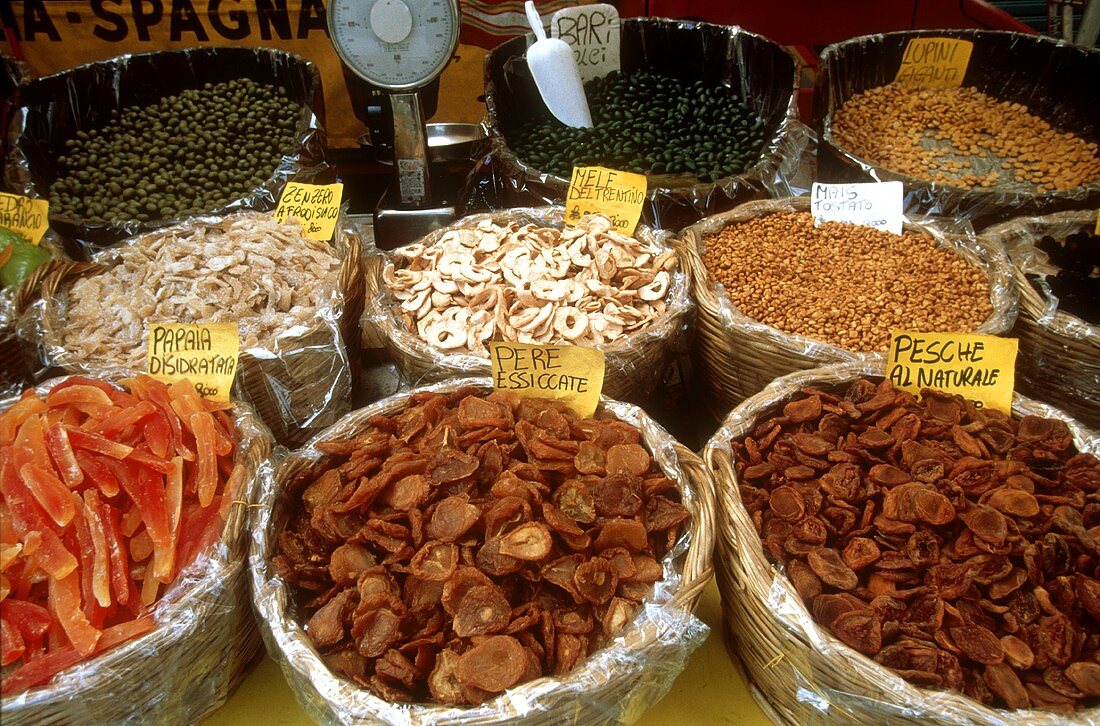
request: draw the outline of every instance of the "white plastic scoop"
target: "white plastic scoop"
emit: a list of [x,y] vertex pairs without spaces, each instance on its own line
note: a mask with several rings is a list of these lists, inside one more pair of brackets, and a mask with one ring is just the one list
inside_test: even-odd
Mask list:
[[561,122],[572,127],[589,127],[593,125],[582,82],[569,44],[562,40],[547,37],[540,17],[532,0],[527,0],[525,8],[528,19],[537,41],[527,49],[527,61],[542,99],[552,114]]

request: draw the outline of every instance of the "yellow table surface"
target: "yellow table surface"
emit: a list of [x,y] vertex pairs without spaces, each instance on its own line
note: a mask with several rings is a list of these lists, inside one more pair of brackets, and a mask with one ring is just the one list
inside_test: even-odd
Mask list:
[[[674,683],[668,695],[645,714],[637,723],[641,726],[664,726],[670,724],[736,724],[740,726],[770,726],[770,722],[749,694],[747,687],[726,652],[721,633],[721,611],[719,595],[713,579],[701,598],[697,615],[712,628],[708,638],[692,655],[685,670]],[[242,726],[259,723],[268,726],[296,726],[310,724],[311,720],[298,705],[278,666],[269,658],[264,658],[258,667],[245,681],[229,701],[206,722],[207,726]]]

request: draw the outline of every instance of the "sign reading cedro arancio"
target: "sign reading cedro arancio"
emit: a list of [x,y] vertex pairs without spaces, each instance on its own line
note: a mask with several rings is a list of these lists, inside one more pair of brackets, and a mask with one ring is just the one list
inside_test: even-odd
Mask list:
[[1011,414],[1015,364],[1018,348],[1018,339],[966,333],[922,333],[907,331],[893,331],[888,361],[887,376],[894,386],[915,394],[926,387],[960,395],[981,407],[987,407]]
[[489,344],[494,389],[512,391],[522,395],[561,400],[583,417],[589,417],[595,412],[603,385],[605,362],[603,351],[592,348],[562,345],[541,345],[501,342],[493,342]]
[[233,381],[237,370],[240,344],[238,326],[236,322],[191,324],[151,323],[148,328],[148,358],[147,369],[150,376],[166,383],[186,379],[193,384],[200,395],[217,401],[228,402]]
[[598,166],[574,167],[567,193],[565,208],[565,222],[572,227],[586,214],[602,214],[610,220],[617,231],[625,235],[632,235],[640,217],[647,190],[647,180],[644,174],[619,171]]
[[19,233],[36,246],[41,240],[49,226],[49,202],[45,199],[34,199],[19,195],[4,193],[0,193],[0,226]]

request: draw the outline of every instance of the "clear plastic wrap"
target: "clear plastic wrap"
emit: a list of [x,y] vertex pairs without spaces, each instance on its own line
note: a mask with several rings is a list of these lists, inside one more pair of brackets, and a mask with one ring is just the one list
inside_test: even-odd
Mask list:
[[[24,62],[0,52],[0,169],[3,169],[7,159],[7,136],[6,132],[14,105],[19,101],[17,92],[20,86],[29,81],[32,77],[29,66]],[[0,174],[0,191],[6,191],[2,182],[2,174]]]
[[[849,382],[864,376],[883,378],[885,367],[879,360],[835,364],[782,377],[732,411],[704,448],[704,459],[715,478],[719,515],[715,570],[722,595],[729,649],[737,651],[748,670],[756,699],[767,698],[766,707],[792,723],[840,723],[873,726],[922,723],[1009,726],[1020,723],[1041,725],[1100,723],[1100,708],[1061,714],[1036,709],[1016,711],[989,708],[961,694],[921,688],[846,645],[816,623],[786,575],[768,561],[754,526],[740,498],[730,442],[751,432],[757,422],[776,414],[786,401],[804,387],[826,387]],[[1100,438],[1061,411],[1016,394],[1012,405],[1015,415],[1035,415],[1066,420],[1079,451],[1100,454]]]
[[[219,214],[248,209],[263,211],[274,209],[287,180],[309,181],[324,157],[324,108],[320,76],[315,64],[284,51],[264,48],[206,47],[123,56],[85,65],[36,80],[21,88],[19,108],[15,109],[8,134],[9,158],[4,169],[5,182],[10,188],[44,196],[57,174],[57,158],[63,154],[64,143],[79,131],[103,126],[114,109],[150,103],[183,90],[244,77],[285,87],[290,98],[302,105],[297,128],[295,151],[283,157],[273,176],[244,197],[206,213]],[[180,220],[134,221],[96,225],[51,214],[51,226],[60,234],[74,259],[86,259],[99,249],[131,236],[176,223]]]
[[1095,226],[1097,211],[1088,210],[1061,212],[1038,217],[1022,217],[987,228],[980,234],[991,245],[1002,245],[1006,250],[1012,265],[1020,295],[1020,312],[1012,333],[1021,340],[1018,367],[1019,384],[1028,394],[1056,404],[1092,428],[1100,431],[1100,326],[1089,323],[1073,314],[1058,309],[1058,301],[1043,278],[1029,279],[1028,275],[1056,274],[1058,269],[1050,264],[1046,254],[1035,245],[1045,235],[1059,241],[1082,230],[1091,232]]
[[[663,379],[686,328],[691,307],[688,278],[680,261],[680,268],[674,272],[665,298],[666,310],[647,327],[624,336],[619,340],[602,348],[606,355],[606,370],[603,391],[610,397],[621,399],[648,395]],[[410,386],[414,386],[456,376],[490,375],[489,358],[466,354],[448,354],[430,345],[405,327],[397,303],[386,290],[380,275],[390,255],[380,251],[371,251],[373,273],[369,277],[363,319],[364,337],[384,341],[402,376]],[[446,228],[432,232],[417,242],[429,245],[451,230],[473,228],[486,219],[502,225],[532,223],[544,227],[563,228],[564,207],[515,208],[514,209],[471,215]],[[633,234],[640,242],[668,251],[667,235],[655,232],[645,225],[639,225]]]
[[[61,672],[49,683],[0,700],[0,720],[7,724],[82,723],[142,724],[197,723],[223,704],[254,662],[261,644],[249,603],[246,561],[248,512],[256,493],[256,473],[271,451],[271,435],[247,404],[236,403],[233,416],[241,435],[227,487],[236,484],[236,494],[220,540],[180,574],[153,608],[156,629]],[[92,376],[114,382],[127,375],[122,371]],[[54,378],[36,388],[44,393],[66,378]],[[15,402],[11,399],[0,403],[1,411]]]
[[[732,406],[760,390],[776,377],[798,370],[841,361],[879,361],[885,359],[886,351],[852,351],[812,338],[788,333],[746,317],[735,307],[722,286],[712,281],[702,261],[707,236],[715,235],[728,225],[781,212],[809,212],[810,197],[791,197],[749,202],[734,209],[708,218],[684,230],[677,245],[690,270],[700,329],[697,347],[705,369],[716,371],[704,377],[716,387],[717,396],[712,399],[712,409],[718,417],[724,416]],[[975,236],[968,221],[913,217],[906,220],[903,230],[922,233],[935,239],[939,246],[952,250],[983,271],[989,281],[992,315],[973,332],[1001,336],[1011,329],[1017,313],[1017,291],[1009,261],[1002,247],[990,244]]]
[[548,724],[573,723],[631,723],[666,693],[694,650],[710,630],[690,612],[710,573],[712,494],[709,479],[694,456],[637,407],[603,398],[600,409],[639,428],[654,460],[668,477],[677,482],[683,502],[692,513],[692,523],[662,562],[665,575],[633,622],[604,649],[597,651],[564,677],[543,677],[517,686],[479,706],[460,708],[441,705],[389,703],[329,670],[296,620],[287,587],[270,563],[278,533],[286,526],[294,496],[300,493],[303,478],[299,475],[326,456],[313,446],[324,440],[352,436],[366,429],[371,415],[396,413],[417,392],[454,390],[471,385],[489,388],[489,378],[455,379],[395,395],[353,413],[282,460],[271,459],[262,467],[259,497],[251,519],[253,538],[250,560],[254,602],[269,655],[278,660],[301,706],[320,723],[451,724],[497,723]]
[[1040,193],[1032,189],[1016,187],[969,189],[942,185],[884,169],[854,155],[833,141],[832,114],[855,94],[890,83],[896,76],[906,45],[912,37],[947,37],[972,41],[974,45],[963,83],[999,100],[1024,104],[1059,130],[1070,131],[1090,142],[1100,141],[1100,94],[1096,94],[1095,81],[1100,75],[1100,52],[1038,35],[986,30],[919,30],[861,36],[828,46],[821,54],[814,103],[815,128],[821,137],[818,152],[818,180],[827,182],[902,181],[905,187],[905,212],[912,214],[927,214],[971,219],[977,228],[1015,216],[1044,214],[1065,209],[1097,208],[1100,203],[1100,179],[1071,190]]
[[[745,172],[710,183],[701,183],[689,174],[648,176],[647,204],[643,207],[643,221],[659,229],[677,230],[704,217],[751,199],[802,194],[811,187],[816,136],[798,120],[797,95],[800,84],[800,64],[790,51],[765,38],[737,27],[690,21],[649,18],[624,18],[621,22],[621,60],[624,73],[643,69],[735,87],[764,121],[767,142],[757,163]],[[464,197],[468,211],[564,203],[569,180],[532,168],[517,158],[507,143],[508,134],[525,121],[548,115],[525,61],[526,50],[535,40],[531,33],[500,44],[485,58],[485,94],[492,151],[471,174]]]
[[[352,371],[345,343],[345,329],[355,331],[362,298],[362,280],[359,239],[340,217],[337,224],[335,253],[340,267],[332,273],[333,287],[323,292],[324,300],[311,317],[279,327],[276,335],[241,348],[233,395],[252,404],[280,442],[301,442],[315,431],[325,428],[351,409]],[[64,347],[68,286],[61,286],[54,294],[36,303],[19,323],[19,336],[36,344],[43,362],[72,373],[141,365],[124,361],[125,356],[140,357],[144,342],[131,351],[118,351],[111,359],[88,360],[81,352]],[[244,211],[221,217],[196,217],[166,230],[154,230],[97,253],[92,260],[104,270],[117,266],[122,251],[134,245],[145,245],[168,232],[181,234],[252,218],[263,220],[270,218],[258,212]],[[236,320],[229,311],[219,311],[205,322],[232,322]],[[177,320],[163,322],[202,322]],[[94,269],[84,274],[95,275]]]

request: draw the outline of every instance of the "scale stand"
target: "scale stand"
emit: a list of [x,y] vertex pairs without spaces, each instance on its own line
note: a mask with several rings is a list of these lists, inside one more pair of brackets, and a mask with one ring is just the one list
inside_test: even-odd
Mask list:
[[444,185],[433,185],[420,94],[415,91],[387,94],[393,111],[394,129],[394,161],[395,181],[385,191],[374,210],[374,229],[376,245],[383,249],[391,249],[411,242],[454,221],[457,217],[457,196],[454,190],[447,190]]
[[384,249],[391,249],[414,240],[453,221],[456,216],[456,195],[448,193],[449,201],[433,188],[422,102],[419,90],[440,75],[457,47],[460,18],[457,0],[330,0],[328,7],[329,35],[338,54],[347,68],[370,85],[386,90],[392,108],[395,182],[389,186],[376,207],[374,221],[376,245]]

